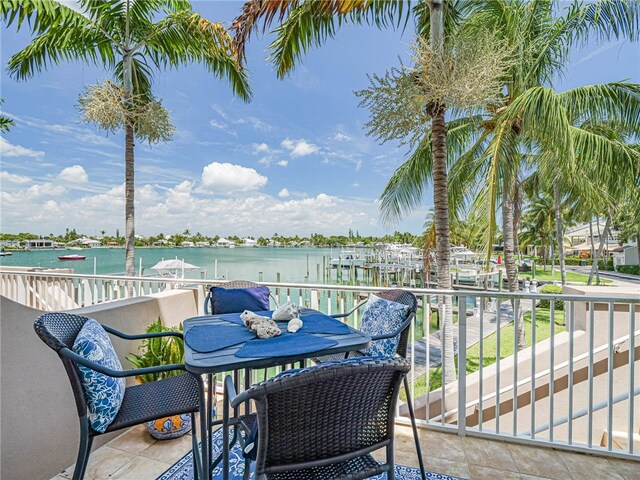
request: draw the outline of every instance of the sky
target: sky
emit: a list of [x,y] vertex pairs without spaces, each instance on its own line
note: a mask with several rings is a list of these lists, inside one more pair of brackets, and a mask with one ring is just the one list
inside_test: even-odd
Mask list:
[[[382,225],[377,201],[391,175],[406,157],[408,148],[390,144],[379,145],[362,130],[369,113],[359,107],[354,91],[368,87],[367,74],[383,72],[409,56],[412,32],[353,25],[341,28],[335,38],[308,52],[303,61],[286,80],[279,80],[266,58],[271,35],[253,35],[248,48],[248,68],[254,95],[250,104],[235,98],[229,86],[197,65],[154,74],[154,90],[171,115],[176,132],[172,141],[151,146],[141,142],[136,145],[136,233],[143,235],[189,231],[210,235],[270,236],[274,235],[347,234],[350,228],[362,235],[381,235],[396,230],[420,233],[432,202],[432,189],[426,191],[422,206],[397,224]],[[76,105],[83,89],[109,78],[108,71],[82,63],[61,63],[21,83],[11,79],[3,67],[0,82],[3,113],[14,119],[16,125],[0,139],[0,233],[63,234],[66,228],[94,236],[104,230],[109,236],[124,232],[124,133],[107,134],[81,121]],[[554,83],[557,90],[588,84],[627,80],[640,83],[640,45],[621,41],[575,48],[565,75]],[[210,20],[230,23],[238,13],[242,2],[232,1],[193,2],[194,9]],[[27,30],[18,31],[3,24],[0,28],[0,60],[3,66],[12,55],[27,45],[31,38]]]

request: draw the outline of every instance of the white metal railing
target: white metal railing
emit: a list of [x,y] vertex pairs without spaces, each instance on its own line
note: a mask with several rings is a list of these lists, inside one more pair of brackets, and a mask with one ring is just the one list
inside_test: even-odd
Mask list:
[[[411,362],[410,388],[420,426],[472,435],[635,459],[640,459],[640,416],[636,412],[640,406],[640,369],[636,363],[640,361],[640,329],[637,320],[640,296],[551,295],[490,291],[407,289],[418,297],[419,309],[410,331],[409,357]],[[223,281],[51,273],[47,271],[16,272],[0,269],[0,294],[31,307],[44,310],[65,310],[139,296],[188,285],[202,290]],[[279,304],[287,300],[331,314],[346,312],[369,294],[385,288],[363,286],[258,282],[269,287]],[[440,311],[436,298],[451,297],[457,306],[457,332],[459,349],[456,360],[458,372],[473,371],[442,389],[445,371],[439,374],[430,361],[441,352],[430,332],[433,315]],[[518,352],[520,324],[524,329],[528,347]],[[354,327],[359,326],[358,310],[345,320]],[[405,410],[401,405],[397,421],[406,423]],[[480,341],[468,349],[461,347],[473,339]],[[565,307],[563,321],[555,302]],[[625,443],[624,449],[614,448],[614,441]],[[549,308],[541,308],[539,301],[549,301]],[[514,316],[523,320],[514,324]]]

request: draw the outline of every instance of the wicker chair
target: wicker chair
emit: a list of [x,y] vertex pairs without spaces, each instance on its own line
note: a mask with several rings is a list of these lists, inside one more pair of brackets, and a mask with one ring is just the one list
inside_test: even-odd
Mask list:
[[[399,358],[366,357],[361,360],[315,366],[270,379],[236,395],[231,377],[225,379],[225,390],[224,417],[228,420],[230,408],[238,409],[241,404],[254,400],[257,414],[240,417],[239,424],[248,434],[257,420],[259,433],[255,471],[257,480],[322,480],[326,479],[347,480],[363,479],[386,472],[389,480],[394,479],[394,412],[401,381],[410,368],[405,359]],[[386,463],[379,463],[372,458],[371,451],[386,448]],[[245,459],[245,480],[250,476],[250,461]]]
[[[390,338],[400,335],[396,351],[397,355],[406,359],[407,355],[408,340],[411,322],[416,315],[417,307],[417,299],[412,293],[399,289],[376,292],[375,295],[381,298],[409,306],[409,310],[406,320],[394,331],[379,335],[372,336],[372,341]],[[426,476],[415,418],[415,415],[407,377],[405,376],[403,381],[407,400],[407,405],[411,421],[415,443],[422,479],[426,480]],[[331,315],[335,318],[344,318],[349,316],[354,312],[366,304],[365,300],[346,313]],[[315,360],[319,363],[330,360],[335,360],[341,357],[331,356],[325,356]],[[361,356],[366,355],[362,352],[357,351],[353,352],[349,352],[344,358]]]
[[[47,313],[42,315],[35,321],[34,328],[41,340],[58,354],[64,366],[70,381],[74,396],[80,424],[80,444],[72,480],[81,480],[84,476],[94,437],[102,434],[91,428],[88,418],[87,406],[82,385],[76,364],[80,364],[111,377],[127,377],[178,370],[184,370],[184,365],[176,364],[119,371],[112,370],[96,364],[75,353],[72,349],[73,344],[82,327],[89,318],[67,313]],[[202,386],[200,377],[185,373],[167,379],[126,387],[123,402],[116,417],[108,427],[104,433],[108,433],[167,416],[190,413],[192,421],[192,436],[196,477],[200,467],[194,415],[199,409],[200,393]],[[136,340],[155,337],[170,336],[183,337],[179,332],[164,332],[136,335],[127,335],[103,324],[104,329],[109,333],[128,340]],[[205,421],[201,415],[201,423]]]
[[[211,289],[218,287],[226,289],[239,289],[259,287],[260,285],[256,283],[251,281],[241,280],[236,280],[232,281],[229,281],[225,283],[213,286],[208,289],[207,295],[205,299],[204,306],[204,311],[203,309],[205,315],[211,314],[211,315],[215,314],[213,306],[213,301],[211,295]],[[274,302],[277,307],[277,301],[270,292],[270,297]]]

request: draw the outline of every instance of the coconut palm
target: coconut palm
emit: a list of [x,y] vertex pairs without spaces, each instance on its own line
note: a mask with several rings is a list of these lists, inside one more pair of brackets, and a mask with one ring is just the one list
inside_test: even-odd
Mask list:
[[[469,2],[458,29],[470,36],[488,29],[512,47],[515,60],[504,80],[504,95],[500,101],[486,106],[479,114],[453,120],[447,125],[450,162],[455,162],[449,180],[450,201],[462,202],[465,196],[475,198],[475,206],[486,215],[488,257],[496,226],[497,208],[501,206],[505,263],[510,292],[518,290],[515,244],[520,180],[526,168],[537,168],[531,164],[531,158],[544,159],[550,167],[563,168],[567,176],[577,172],[576,152],[581,151],[581,160],[590,161],[604,153],[607,168],[598,173],[611,172],[615,165],[617,155],[613,153],[618,147],[603,137],[589,133],[573,124],[579,116],[594,114],[599,118],[621,116],[628,126],[638,117],[636,85],[624,83],[585,87],[559,94],[547,86],[567,63],[570,46],[585,41],[590,33],[597,33],[602,39],[625,36],[635,40],[638,35],[639,8],[636,2],[602,0],[587,5],[576,1],[559,14],[556,3],[550,0],[533,2],[522,0]],[[394,175],[383,194],[382,206],[392,212],[406,211],[421,203],[423,186],[430,179],[433,163],[428,142],[423,142]],[[524,348],[522,322],[520,318],[515,324],[520,333],[519,348]],[[546,156],[533,155],[541,149],[548,151]]]
[[[370,0],[360,2],[297,0],[274,2],[266,0],[251,0],[245,3],[240,14],[233,24],[235,44],[239,57],[243,59],[246,44],[253,30],[257,28],[261,20],[266,29],[277,18],[281,24],[276,28],[277,37],[270,47],[277,74],[281,78],[287,75],[310,47],[321,45],[326,39],[334,36],[338,26],[344,23],[370,23],[380,27],[405,25],[411,17],[415,20],[417,32],[424,39],[430,38],[431,54],[435,60],[444,52],[445,30],[452,30],[458,19],[458,12],[453,6],[458,3],[439,0],[419,2],[409,9],[408,3]],[[438,276],[438,287],[446,290],[451,289],[449,223],[447,180],[445,114],[447,106],[443,102],[435,101],[425,105],[432,123],[430,145],[433,157],[434,203]],[[451,296],[443,296],[440,302],[443,309],[443,361],[446,383],[455,380]]]
[[[227,79],[235,94],[244,99],[249,99],[250,92],[245,74],[239,66],[233,48],[230,36],[222,24],[208,21],[192,11],[190,3],[185,0],[114,0],[104,1],[78,0],[78,11],[55,1],[11,0],[0,2],[0,16],[10,25],[15,22],[19,30],[27,22],[35,38],[32,43],[9,59],[8,68],[10,75],[20,80],[28,79],[37,73],[63,61],[81,61],[103,67],[110,72],[131,103],[140,98],[152,100],[151,90],[153,71],[179,67],[193,63],[203,64],[214,76]],[[135,275],[134,254],[135,229],[134,222],[134,140],[136,136],[136,124],[130,119],[124,122],[125,140],[125,199],[126,275]]]

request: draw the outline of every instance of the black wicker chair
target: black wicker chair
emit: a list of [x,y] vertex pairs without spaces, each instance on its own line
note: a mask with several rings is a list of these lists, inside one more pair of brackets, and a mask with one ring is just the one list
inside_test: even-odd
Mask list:
[[[84,476],[94,437],[102,434],[91,428],[83,389],[76,364],[80,364],[111,377],[126,377],[177,370],[184,370],[184,365],[177,364],[120,371],[112,370],[96,364],[75,353],[72,349],[73,344],[82,327],[89,318],[67,313],[47,313],[42,315],[35,321],[34,329],[43,342],[57,353],[62,361],[70,381],[76,404],[80,425],[80,444],[72,480],[81,480]],[[196,479],[201,468],[199,458],[194,414],[199,411],[200,393],[202,386],[200,377],[186,373],[166,379],[127,387],[121,407],[116,417],[108,427],[104,433],[108,433],[167,416],[190,413],[192,420],[192,434]],[[104,329],[109,333],[128,340],[135,340],[165,336],[176,336],[182,339],[182,334],[175,332],[165,332],[136,335],[125,334],[103,324]],[[201,416],[201,429],[206,425],[204,416]]]
[[[204,314],[206,315],[210,314],[212,315],[216,313],[214,310],[213,301],[211,295],[211,290],[217,287],[227,289],[239,289],[259,287],[260,285],[256,283],[251,281],[241,280],[234,280],[221,284],[212,286],[208,289],[204,304]],[[277,307],[277,301],[270,292],[270,297],[274,302]]]
[[[417,308],[417,299],[412,293],[399,289],[376,292],[375,295],[386,300],[397,302],[409,306],[409,310],[406,320],[394,331],[379,335],[372,336],[372,341],[390,338],[400,335],[397,347],[396,354],[401,357],[406,359],[410,326],[416,314]],[[414,438],[422,479],[426,480],[426,476],[415,418],[414,410],[407,377],[405,376],[403,381],[407,400],[407,405],[412,426]],[[340,358],[356,357],[366,355],[362,352],[357,351],[350,352],[343,357],[327,356],[316,359],[319,363]],[[335,318],[344,318],[349,316],[367,303],[363,301],[347,312],[343,314],[337,314],[331,315]]]
[[[238,409],[240,405],[251,400],[255,402],[257,414],[241,417],[238,422],[247,434],[257,420],[258,430],[256,465],[256,480],[354,480],[363,479],[386,472],[389,480],[394,479],[394,413],[401,381],[410,369],[404,358],[365,357],[360,361],[320,365],[270,379],[236,395],[231,377],[225,379],[226,399],[224,405],[224,418],[228,420],[230,408]],[[381,448],[386,448],[386,463],[379,463],[369,454]],[[249,477],[250,461],[245,459],[245,479]]]

